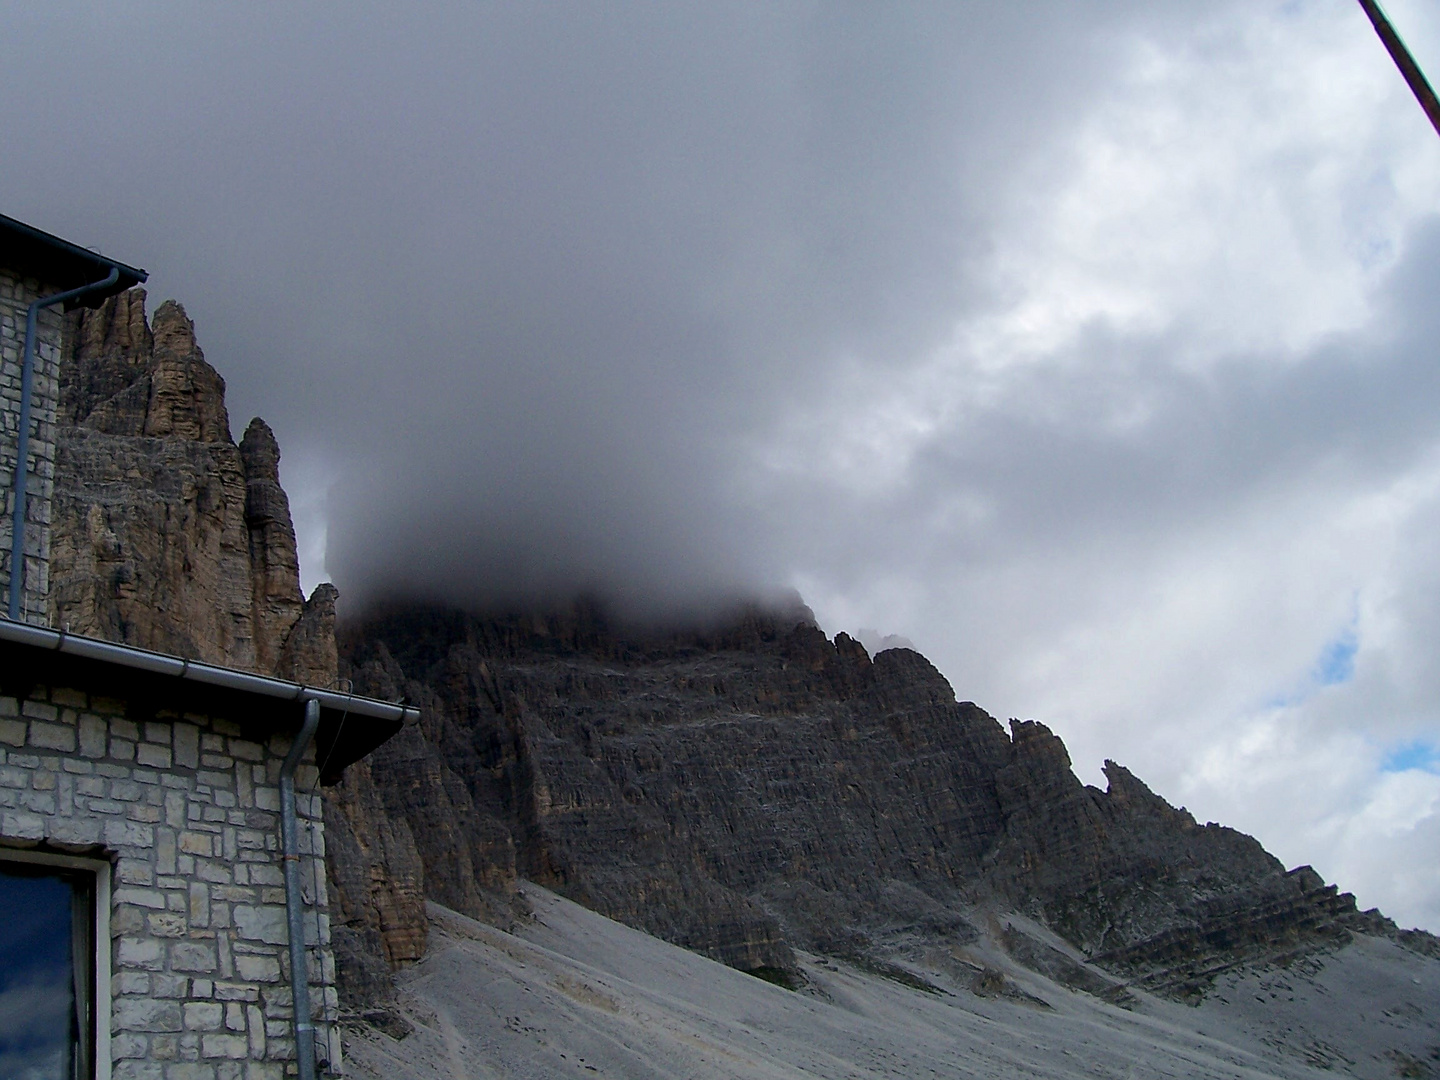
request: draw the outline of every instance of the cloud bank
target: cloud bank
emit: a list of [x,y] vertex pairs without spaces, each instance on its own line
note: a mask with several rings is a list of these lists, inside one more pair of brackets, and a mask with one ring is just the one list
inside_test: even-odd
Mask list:
[[[4,211],[152,270],[153,292],[182,298],[228,383],[234,415],[264,414],[279,434],[311,584],[327,572],[352,603],[397,590],[473,602],[594,588],[639,608],[662,608],[795,585],[830,629],[906,635],[947,674],[962,698],[1057,728],[1087,780],[1112,756],[1197,814],[1254,832],[1290,865],[1305,861],[1404,922],[1440,929],[1440,877],[1424,869],[1440,835],[1436,518],[1440,511],[1440,375],[1435,364],[1440,146],[1354,3],[1056,3],[1003,5],[771,5],[350,7],[345,13],[261,8],[219,12],[165,4],[12,10],[1,135],[15,162],[0,180]],[[1440,71],[1440,20],[1420,3],[1393,2],[1390,12],[1428,70]]]

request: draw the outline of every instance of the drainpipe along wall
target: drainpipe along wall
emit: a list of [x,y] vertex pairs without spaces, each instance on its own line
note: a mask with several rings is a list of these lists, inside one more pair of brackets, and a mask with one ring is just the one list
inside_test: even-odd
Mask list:
[[29,435],[34,364],[39,310],[75,299],[90,292],[110,287],[118,282],[121,270],[113,266],[105,279],[34,301],[28,306],[22,365],[20,415],[13,489],[11,563],[7,617],[13,622],[21,619],[25,573],[25,532],[29,462]]
[[291,984],[299,1080],[315,1080],[314,1027],[311,1014],[308,974],[303,922],[304,903],[301,891],[298,833],[295,798],[294,774],[305,752],[313,740],[319,723],[320,702],[313,697],[305,702],[304,721],[281,768],[279,777],[284,877],[291,965]]

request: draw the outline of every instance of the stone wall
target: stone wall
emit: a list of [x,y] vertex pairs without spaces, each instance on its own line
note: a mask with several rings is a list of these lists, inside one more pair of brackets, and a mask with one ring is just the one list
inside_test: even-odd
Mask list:
[[[50,553],[50,528],[55,462],[55,417],[58,394],[57,378],[64,317],[54,308],[40,312],[32,398],[32,424],[30,448],[31,478],[28,486],[25,585],[22,601],[23,619],[35,623],[46,624]],[[8,603],[11,553],[15,463],[18,442],[22,368],[27,306],[35,299],[53,292],[36,279],[20,279],[8,270],[0,269],[0,483],[4,489],[3,519],[0,523],[0,573],[5,583],[3,598]]]
[[[279,768],[292,742],[288,733],[256,734],[226,719],[158,712],[141,721],[132,702],[99,698],[71,688],[35,686],[20,696],[0,696],[0,846],[48,849],[106,859],[114,866],[111,910],[111,1050],[114,1080],[276,1080],[295,1071],[285,900],[279,846]],[[296,782],[317,1057],[338,1072],[340,1059],[334,965],[329,945],[323,825],[312,749],[297,772]]]

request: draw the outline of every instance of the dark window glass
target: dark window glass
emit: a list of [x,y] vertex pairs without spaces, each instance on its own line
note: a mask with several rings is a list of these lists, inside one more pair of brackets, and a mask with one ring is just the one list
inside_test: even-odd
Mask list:
[[92,879],[90,875],[18,863],[0,863],[0,1077],[17,1080],[88,1080],[90,1072],[92,963],[90,938]]

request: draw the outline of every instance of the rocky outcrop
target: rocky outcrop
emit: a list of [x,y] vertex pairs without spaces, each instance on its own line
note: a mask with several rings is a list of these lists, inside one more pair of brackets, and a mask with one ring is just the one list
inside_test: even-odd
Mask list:
[[[253,419],[238,447],[231,438],[222,378],[206,361],[186,312],[173,301],[161,305],[147,323],[144,290],[136,289],[69,316],[61,369],[51,568],[51,624],[81,633],[329,688],[336,684],[335,587],[322,583],[307,601],[301,593],[295,536],[286,495],[279,482],[280,450],[268,425]],[[364,765],[344,788],[327,792],[328,857],[336,953],[352,1005],[385,999],[389,966],[414,960],[424,951],[425,932],[423,864],[405,816],[392,817]],[[486,849],[486,866],[504,866],[502,854]],[[484,830],[463,819],[467,837],[482,837]]]
[[[458,878],[486,874],[483,851],[460,870],[467,826],[457,812],[425,818],[443,788],[449,806],[472,805],[486,835],[509,833],[517,871],[613,917],[746,970],[793,974],[795,947],[881,961],[919,946],[962,945],[975,937],[974,922],[1006,909],[1031,916],[1121,979],[1184,997],[1226,966],[1332,944],[1381,925],[1308,871],[1288,872],[1253,839],[1172,808],[1120,765],[1106,763],[1107,791],[1080,784],[1061,741],[1040,723],[1012,721],[1009,733],[976,705],[957,701],[947,681],[917,652],[896,648],[872,658],[845,634],[830,642],[803,613],[748,610],[705,630],[661,633],[611,627],[597,605],[579,603],[551,614],[482,617],[417,608],[380,613],[345,633],[341,648],[358,689],[425,701],[426,723],[377,753],[370,780],[416,833],[438,829],[441,845],[419,840],[430,896],[457,895]],[[1052,954],[1013,933],[1016,956]],[[1117,983],[1096,974],[1091,981],[1111,995]],[[403,754],[404,768],[379,761]]]
[[[291,645],[289,638],[306,610],[300,587],[298,556],[288,499],[279,482],[279,448],[271,429],[259,417],[252,419],[238,448],[246,480],[244,518],[248,531],[253,625],[256,643],[256,664],[263,670],[278,669],[282,650]],[[320,636],[333,642],[335,589],[326,585],[327,594],[313,596],[311,617],[304,622],[307,644],[325,649]],[[335,677],[333,646],[321,661],[330,680]],[[287,660],[292,667],[298,661],[292,657]],[[292,651],[301,651],[298,641]]]
[[[264,421],[255,420],[238,448],[231,439],[222,378],[206,361],[184,309],[172,301],[161,305],[147,326],[144,290],[135,289],[110,299],[98,310],[71,313],[62,363],[52,544],[51,615],[53,624],[131,644],[268,673],[279,670],[288,639],[305,609],[287,500],[278,483],[279,448]],[[288,665],[320,675],[334,651],[324,640],[324,598],[300,643],[291,646]],[[325,684],[335,679],[331,662]]]
[[51,573],[54,622],[74,631],[418,705],[423,716],[326,790],[327,858],[335,948],[346,1007],[399,1032],[404,1024],[387,1007],[390,970],[425,953],[425,899],[502,926],[509,918],[522,874],[631,925],[782,983],[797,978],[796,948],[850,957],[899,979],[915,949],[947,953],[975,941],[980,924],[1016,959],[1065,984],[1123,1004],[1132,985],[1192,999],[1226,969],[1336,945],[1358,932],[1389,937],[1415,952],[1436,955],[1435,938],[1397,928],[1304,868],[1288,872],[1253,839],[1173,808],[1117,763],[1105,763],[1106,791],[1079,782],[1061,741],[1039,722],[1011,721],[1008,731],[975,704],[957,701],[949,683],[916,651],[897,647],[872,656],[844,633],[829,641],[802,605],[740,608],[704,627],[662,630],[613,624],[600,605],[582,600],[547,612],[477,615],[414,606],[374,612],[336,640],[336,590],[323,584],[305,601],[275,435],[255,419],[238,447],[230,436],[223,381],[205,360],[184,310],[168,302],[146,323],[143,291],[134,290],[71,318],[62,371]]

